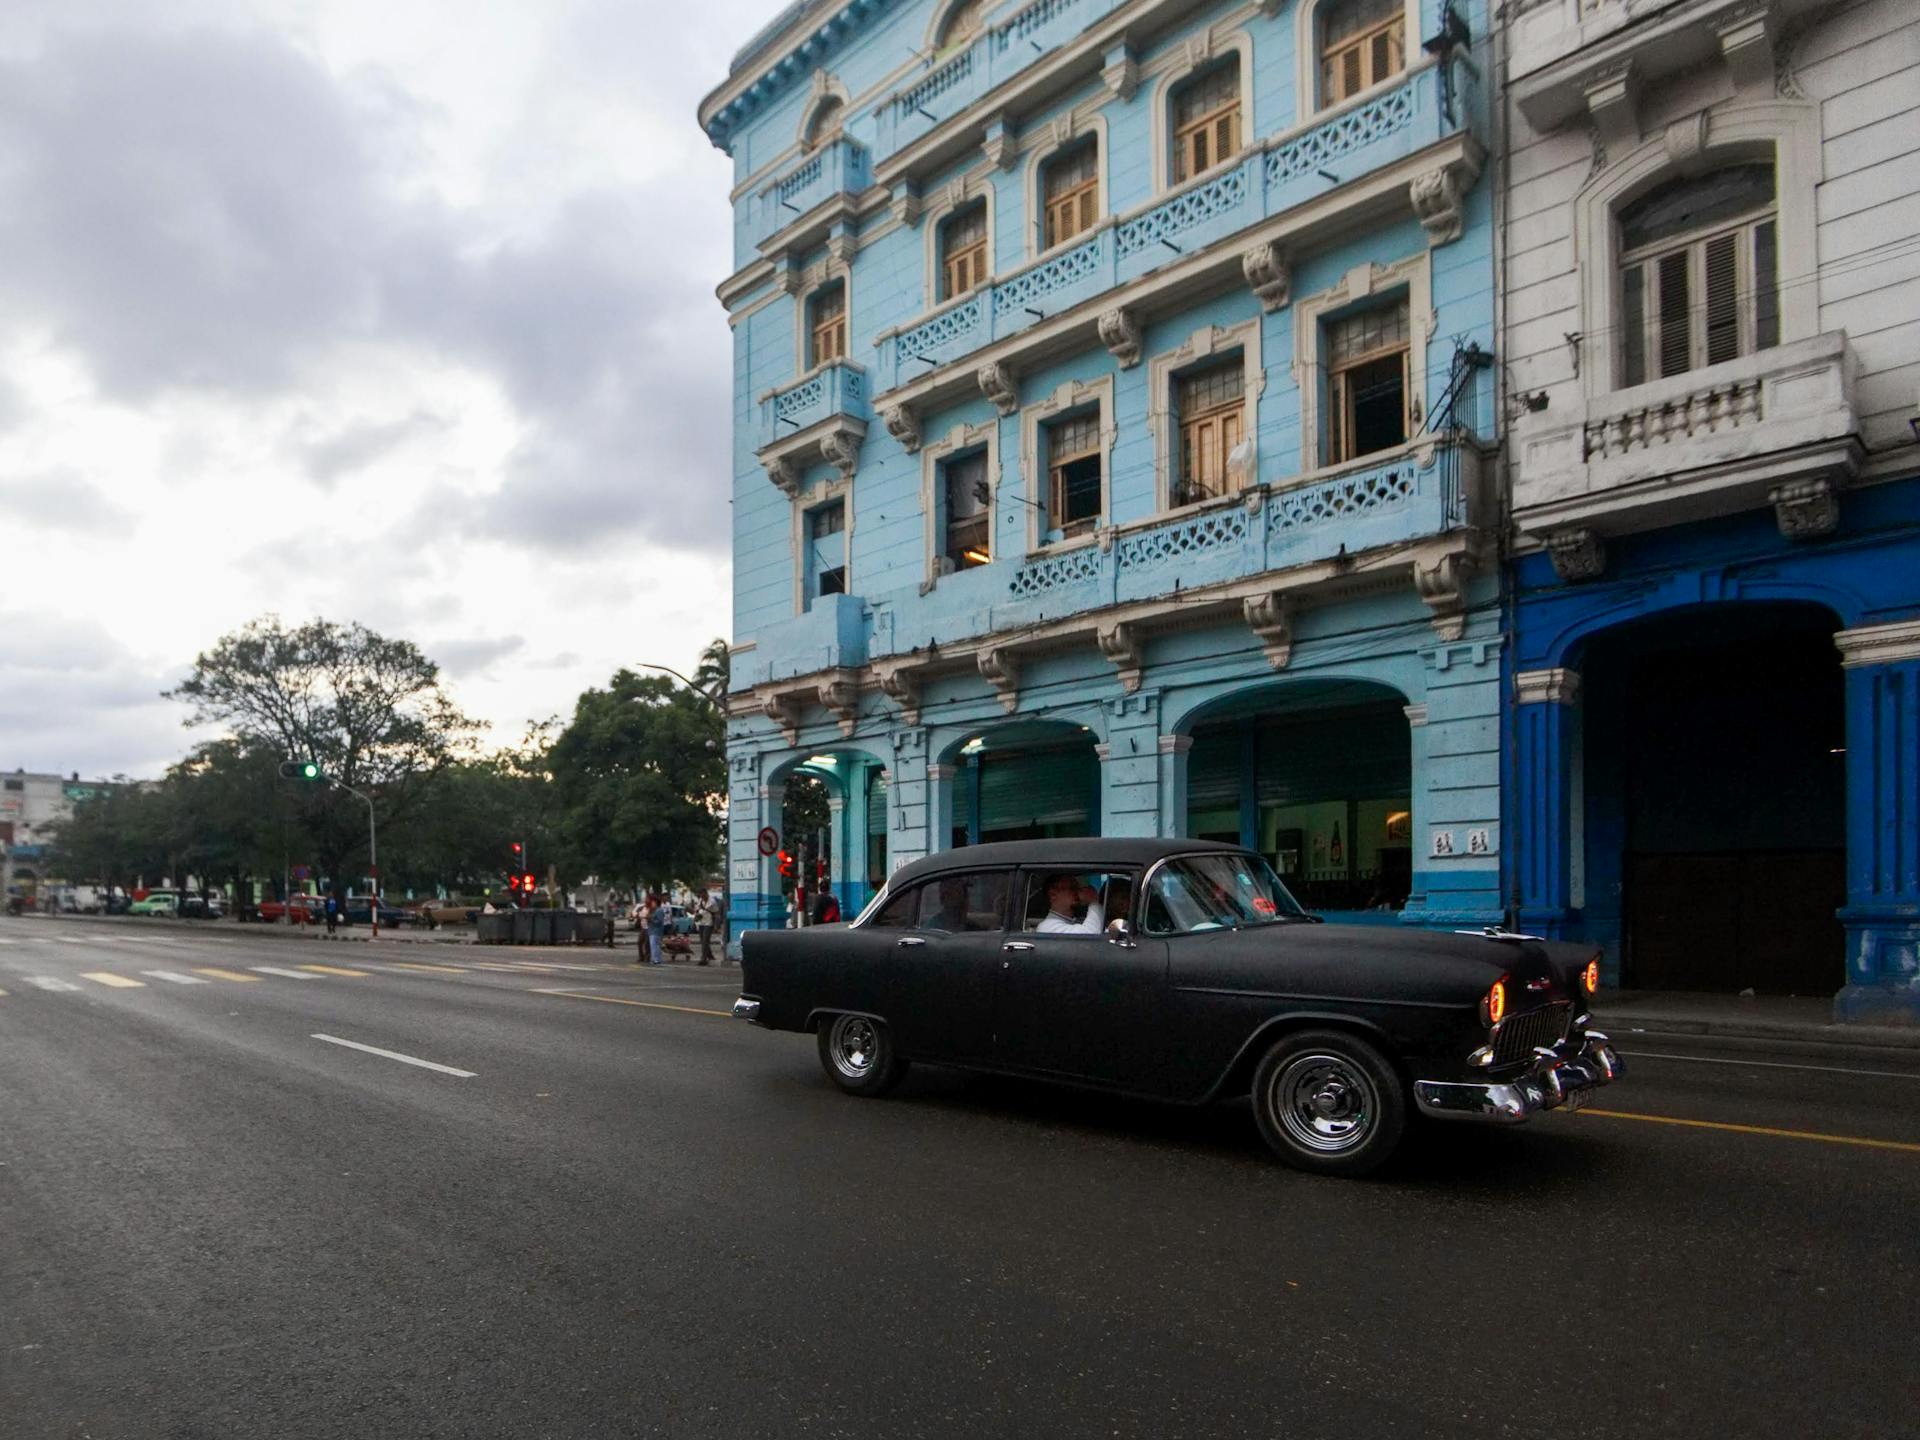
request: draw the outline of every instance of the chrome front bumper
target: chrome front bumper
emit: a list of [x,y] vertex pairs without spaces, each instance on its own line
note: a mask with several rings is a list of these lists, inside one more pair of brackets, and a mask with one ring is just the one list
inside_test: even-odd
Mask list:
[[734,1002],[731,1013],[734,1018],[751,1022],[757,1022],[761,1006],[760,1001],[742,996]]
[[1437,1118],[1475,1120],[1507,1124],[1522,1123],[1536,1113],[1563,1107],[1576,1110],[1589,1099],[1592,1091],[1621,1077],[1625,1068],[1604,1034],[1589,1030],[1536,1050],[1535,1065],[1525,1076],[1502,1083],[1488,1084],[1416,1080],[1413,1091],[1421,1113]]

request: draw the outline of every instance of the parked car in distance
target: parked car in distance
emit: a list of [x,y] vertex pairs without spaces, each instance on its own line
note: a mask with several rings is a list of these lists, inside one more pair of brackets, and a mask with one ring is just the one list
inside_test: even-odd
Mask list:
[[196,894],[188,894],[180,900],[179,913],[182,918],[207,919],[219,919],[224,917],[224,905],[220,897],[210,894],[203,896]]
[[180,908],[180,895],[174,890],[150,890],[142,897],[131,902],[128,913],[137,916],[151,916],[156,915],[177,916]]
[[[347,924],[370,924],[372,920],[373,906],[369,896],[349,895],[342,904],[341,921]],[[409,918],[408,913],[383,899],[378,905],[378,922],[381,926],[397,928],[405,924]]]
[[103,913],[109,916],[125,915],[129,913],[133,902],[130,897],[123,894],[115,894],[106,897],[103,903]]
[[288,923],[291,912],[291,924],[316,924],[324,922],[324,903],[321,897],[300,895],[284,900],[267,898],[257,905],[255,912],[259,920],[266,923]]
[[431,927],[446,924],[474,924],[482,908],[480,904],[457,900],[431,900],[418,903],[411,907],[416,922]]
[[1326,925],[1303,910],[1260,855],[1232,846],[1185,840],[1051,839],[990,844],[939,853],[903,867],[853,924],[749,932],[742,937],[742,993],[733,1014],[775,1030],[814,1032],[825,1073],[850,1095],[884,1095],[914,1060],[1051,1080],[1191,1105],[1250,1094],[1260,1135],[1281,1158],[1307,1171],[1365,1175],[1389,1159],[1415,1116],[1513,1123],[1561,1106],[1576,1107],[1623,1070],[1605,1035],[1589,1028],[1588,1000],[1598,985],[1597,951],[1494,931],[1445,933],[1388,927]]

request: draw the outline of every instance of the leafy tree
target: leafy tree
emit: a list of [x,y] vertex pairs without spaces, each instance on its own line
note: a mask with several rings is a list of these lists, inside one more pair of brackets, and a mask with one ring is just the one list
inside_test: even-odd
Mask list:
[[[222,638],[196,658],[190,676],[166,696],[183,700],[190,708],[186,725],[223,725],[238,744],[288,758],[313,759],[327,775],[371,798],[377,822],[385,829],[415,810],[442,771],[469,747],[479,726],[461,713],[442,687],[437,666],[408,641],[386,638],[360,625],[315,620],[289,629],[270,614]],[[351,861],[365,856],[367,808],[357,799],[331,786],[315,786],[302,793],[300,820],[323,872],[338,881]]]
[[725,783],[724,722],[720,711],[702,695],[661,677],[641,677],[623,667],[604,689],[590,689],[580,696],[570,722],[555,741],[546,760],[553,779],[559,829],[576,869],[627,882],[659,886],[673,880],[704,881],[718,865]]
[[692,677],[692,684],[723,708],[730,683],[730,647],[724,638],[716,638],[708,643],[702,651]]
[[100,788],[75,804],[71,814],[58,825],[52,845],[67,875],[74,880],[130,889],[136,879],[164,874],[167,863],[163,801],[156,786],[137,784],[116,776],[116,783]]
[[394,883],[421,891],[443,886],[460,895],[477,896],[487,890],[499,890],[513,858],[508,847],[516,840],[528,846],[523,861],[542,874],[550,863],[563,860],[553,785],[546,774],[548,737],[544,727],[535,727],[519,747],[453,763],[441,775],[431,804],[417,809],[398,824],[390,853],[398,860],[387,869]]

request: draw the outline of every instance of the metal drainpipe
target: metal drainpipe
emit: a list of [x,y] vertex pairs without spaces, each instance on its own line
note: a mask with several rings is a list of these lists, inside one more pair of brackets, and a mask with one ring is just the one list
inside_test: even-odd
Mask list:
[[1509,405],[1511,378],[1508,362],[1507,283],[1510,169],[1508,77],[1505,70],[1510,11],[1516,0],[1507,0],[1497,8],[1497,20],[1490,28],[1490,62],[1495,103],[1491,108],[1490,123],[1496,166],[1494,203],[1494,303],[1496,347],[1494,426],[1498,437],[1496,483],[1496,561],[1502,636],[1506,638],[1501,669],[1500,731],[1502,764],[1500,827],[1508,842],[1501,845],[1501,882],[1509,901],[1502,916],[1507,930],[1518,929],[1518,868],[1513,841],[1516,832],[1507,823],[1519,776],[1514,744],[1514,704],[1505,676],[1513,664],[1516,607],[1511,578],[1511,487],[1513,464]]

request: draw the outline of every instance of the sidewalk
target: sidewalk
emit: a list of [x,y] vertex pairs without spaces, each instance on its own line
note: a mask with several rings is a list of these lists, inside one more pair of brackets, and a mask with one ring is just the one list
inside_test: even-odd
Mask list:
[[1618,1039],[1638,1031],[1795,1041],[1834,1045],[1920,1049],[1920,1028],[1835,1024],[1830,998],[1762,996],[1735,996],[1682,992],[1636,991],[1603,991],[1593,1007],[1596,1027]]

